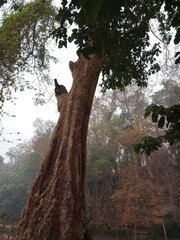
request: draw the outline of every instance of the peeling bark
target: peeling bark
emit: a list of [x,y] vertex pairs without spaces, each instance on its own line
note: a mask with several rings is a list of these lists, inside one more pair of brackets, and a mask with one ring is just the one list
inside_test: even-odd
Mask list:
[[84,190],[86,166],[86,142],[89,117],[92,105],[95,90],[97,85],[98,77],[97,73],[103,61],[93,54],[88,62],[82,55],[75,63],[70,62],[69,66],[73,77],[73,84],[69,93],[58,96],[58,109],[60,112],[60,116],[54,131],[49,148],[48,152],[43,162],[39,173],[32,187],[25,207],[22,214],[15,240],[84,240],[87,233],[85,222]]

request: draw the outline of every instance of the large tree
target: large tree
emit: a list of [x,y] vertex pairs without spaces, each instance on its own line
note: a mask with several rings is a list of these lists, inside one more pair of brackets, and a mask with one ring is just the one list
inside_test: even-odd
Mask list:
[[[150,46],[149,31],[149,23],[151,19],[160,19],[163,36],[165,36],[165,31],[170,26],[163,23],[171,23],[175,17],[172,10],[176,11],[178,7],[177,1],[165,1],[165,6],[168,11],[168,15],[162,14],[161,11],[164,1],[154,0],[137,0],[133,1],[105,0],[92,1],[74,0],[68,1],[62,0],[60,10],[56,18],[60,26],[53,33],[58,42],[59,47],[67,47],[67,43],[73,41],[78,47],[77,53],[79,57],[76,63],[70,62],[69,66],[73,77],[73,84],[69,93],[64,94],[57,96],[60,117],[58,121],[52,137],[48,152],[41,167],[40,171],[30,191],[27,203],[23,211],[19,224],[16,239],[21,240],[39,239],[44,240],[50,239],[77,240],[82,240],[90,237],[86,228],[84,198],[84,189],[86,166],[86,142],[89,117],[100,70],[102,71],[103,79],[103,88],[118,88],[122,89],[133,82],[140,86],[146,86],[148,76],[160,69],[156,61],[156,55],[160,53],[159,45]],[[41,2],[45,4],[46,0]]]

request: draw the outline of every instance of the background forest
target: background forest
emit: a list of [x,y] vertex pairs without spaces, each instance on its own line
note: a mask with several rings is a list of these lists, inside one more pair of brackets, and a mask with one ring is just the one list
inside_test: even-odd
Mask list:
[[[140,231],[150,232],[163,233],[162,224],[166,226],[167,235],[180,233],[180,191],[179,187],[180,179],[180,143],[176,142],[172,147],[165,143],[159,151],[154,151],[150,156],[144,155],[136,155],[133,151],[132,144],[138,142],[146,135],[154,136],[159,136],[166,129],[160,129],[148,118],[144,119],[144,112],[146,107],[152,102],[166,106],[170,106],[176,104],[180,101],[180,86],[174,82],[170,80],[163,82],[160,90],[150,95],[148,92],[136,87],[127,88],[125,92],[115,91],[110,91],[100,96],[95,98],[89,125],[87,170],[86,191],[87,222],[90,228],[97,229],[104,229],[114,231],[120,230],[133,231],[137,228]],[[19,219],[22,210],[26,202],[29,190],[38,172],[47,150],[52,132],[55,124],[50,121],[44,121],[38,118],[34,123],[34,136],[28,141],[18,145],[7,152],[9,162],[6,164],[0,156],[0,212],[2,223],[5,223],[6,217],[4,214],[11,215],[11,220],[15,220]]]

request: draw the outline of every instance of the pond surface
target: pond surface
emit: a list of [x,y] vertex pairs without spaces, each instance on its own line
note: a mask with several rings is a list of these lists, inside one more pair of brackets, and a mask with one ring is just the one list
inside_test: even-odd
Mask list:
[[[128,236],[129,237],[125,236],[119,236],[115,234],[94,234],[93,236],[93,240],[134,240],[133,238]],[[139,235],[141,236],[137,236],[136,240],[165,240],[165,237],[159,237],[153,238],[146,236]],[[180,240],[180,239],[178,236],[177,238],[175,237],[171,238],[168,238],[168,240]]]

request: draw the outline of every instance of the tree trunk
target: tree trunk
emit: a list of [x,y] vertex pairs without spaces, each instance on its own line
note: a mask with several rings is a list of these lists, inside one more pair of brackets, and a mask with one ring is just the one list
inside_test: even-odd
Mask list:
[[103,61],[93,54],[88,62],[82,55],[75,63],[70,62],[69,65],[73,78],[73,84],[70,92],[62,95],[58,97],[58,109],[60,112],[60,117],[58,121],[53,134],[48,152],[43,162],[39,173],[32,187],[25,207],[22,213],[21,219],[18,226],[17,234],[15,240],[80,240],[87,239],[87,232],[85,224],[85,209],[84,192],[86,165],[86,142],[89,117],[92,105],[94,94],[97,84],[99,72],[102,62]]

